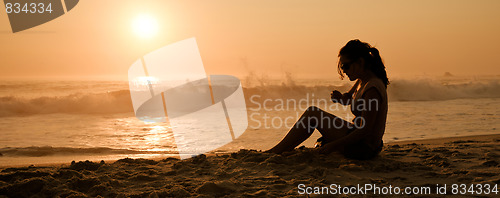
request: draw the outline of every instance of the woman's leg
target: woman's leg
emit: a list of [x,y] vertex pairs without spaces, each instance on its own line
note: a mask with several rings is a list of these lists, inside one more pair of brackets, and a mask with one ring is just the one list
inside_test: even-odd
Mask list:
[[350,123],[338,117],[313,106],[311,106],[305,111],[299,119],[290,130],[287,134],[278,144],[267,152],[280,153],[292,150],[311,136],[312,132],[316,129],[322,134],[323,138],[327,141],[332,141],[340,138],[346,135],[348,130],[347,125],[350,125]]

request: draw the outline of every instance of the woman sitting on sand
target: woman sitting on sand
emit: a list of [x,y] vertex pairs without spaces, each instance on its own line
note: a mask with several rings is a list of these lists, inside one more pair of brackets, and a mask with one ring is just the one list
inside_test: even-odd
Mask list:
[[356,39],[350,41],[340,50],[339,55],[338,71],[342,80],[345,73],[351,81],[357,80],[349,92],[343,94],[336,90],[331,92],[331,98],[334,103],[339,103],[343,105],[351,105],[351,110],[355,117],[352,122],[346,121],[319,108],[312,106],[307,109],[282,140],[267,152],[279,153],[290,151],[310,137],[315,128],[322,134],[321,142],[320,153],[327,154],[334,151],[338,151],[347,157],[357,159],[369,159],[374,157],[381,151],[383,144],[382,139],[385,129],[388,106],[386,88],[389,83],[384,65],[377,49],[364,42]]

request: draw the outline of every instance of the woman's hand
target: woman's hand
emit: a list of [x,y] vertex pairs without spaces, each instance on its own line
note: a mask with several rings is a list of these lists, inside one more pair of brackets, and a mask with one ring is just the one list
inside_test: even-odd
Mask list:
[[333,92],[332,90],[331,97],[332,102],[337,103],[341,102],[341,100],[343,96],[344,95],[340,92],[336,90],[334,90]]
[[350,103],[351,97],[352,99],[352,94],[350,93],[346,93],[342,94],[342,93],[336,90],[333,90],[331,94],[331,99],[333,103],[339,103],[345,105],[349,105]]

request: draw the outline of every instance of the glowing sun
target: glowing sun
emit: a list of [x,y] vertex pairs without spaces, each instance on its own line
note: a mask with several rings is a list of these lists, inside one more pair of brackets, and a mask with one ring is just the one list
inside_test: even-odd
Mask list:
[[133,20],[132,24],[132,28],[135,34],[140,37],[143,38],[148,38],[152,37],[157,34],[158,30],[158,24],[155,18],[152,17],[148,15],[139,15]]

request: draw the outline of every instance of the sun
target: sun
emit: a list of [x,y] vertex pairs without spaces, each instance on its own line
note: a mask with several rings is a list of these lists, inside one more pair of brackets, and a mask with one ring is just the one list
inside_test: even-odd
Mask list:
[[132,28],[135,34],[140,37],[143,38],[150,38],[156,35],[158,31],[158,24],[155,18],[149,15],[147,15],[143,14],[138,16],[133,20],[132,24]]

